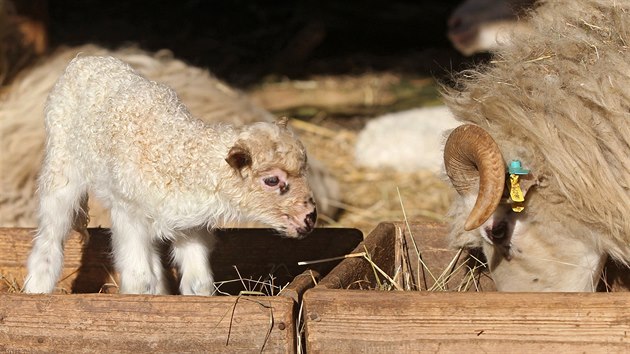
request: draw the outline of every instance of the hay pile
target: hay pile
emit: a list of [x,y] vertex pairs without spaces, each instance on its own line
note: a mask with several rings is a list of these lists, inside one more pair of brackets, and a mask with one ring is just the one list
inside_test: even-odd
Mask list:
[[445,215],[452,196],[451,188],[437,175],[428,171],[411,173],[404,173],[388,170],[370,170],[356,166],[354,162],[354,146],[357,132],[346,129],[335,129],[312,125],[303,121],[293,121],[293,127],[299,132],[309,152],[325,164],[339,181],[341,186],[342,198],[336,205],[343,210],[337,221],[323,220],[333,226],[354,227],[361,230],[366,234],[382,221],[403,220],[405,213],[409,220],[427,218],[438,221],[445,221]]
[[[446,221],[446,213],[454,193],[442,177],[429,171],[403,173],[391,170],[381,170],[358,167],[354,160],[354,148],[359,130],[370,117],[370,112],[374,115],[388,111],[434,104],[439,98],[434,80],[426,78],[407,79],[388,73],[366,75],[349,79],[345,77],[315,77],[307,85],[303,81],[293,84],[284,82],[279,86],[283,97],[302,97],[303,99],[286,99],[281,109],[273,99],[267,106],[265,99],[258,102],[278,115],[300,116],[300,119],[293,119],[290,124],[300,135],[310,154],[322,162],[340,182],[342,197],[335,205],[342,209],[337,220],[321,219],[330,226],[359,228],[366,236],[379,222],[404,220],[405,214],[409,220],[428,219],[436,221]],[[277,85],[265,85],[252,91],[253,98],[273,96],[272,90],[277,89]],[[324,97],[321,93],[313,92],[313,87],[319,86],[326,91],[335,93],[329,101],[320,99],[315,102],[313,97]],[[370,97],[364,100],[357,98],[357,92],[363,92]],[[285,102],[294,102],[293,106],[287,106]],[[301,112],[310,112],[306,116]]]

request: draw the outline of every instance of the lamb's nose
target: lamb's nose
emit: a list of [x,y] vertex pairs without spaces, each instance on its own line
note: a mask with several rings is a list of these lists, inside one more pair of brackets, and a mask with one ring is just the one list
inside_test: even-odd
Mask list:
[[307,215],[306,216],[304,221],[308,228],[310,229],[314,228],[315,224],[317,220],[317,213],[316,208],[314,211]]
[[304,222],[305,226],[297,229],[298,235],[299,233],[300,238],[302,238],[309,234],[309,233],[313,231],[317,218],[317,213],[315,209],[314,211],[306,215]]

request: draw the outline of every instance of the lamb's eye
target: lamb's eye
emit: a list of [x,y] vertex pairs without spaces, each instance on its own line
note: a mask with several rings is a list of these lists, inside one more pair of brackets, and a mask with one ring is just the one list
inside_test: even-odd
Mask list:
[[276,176],[271,176],[273,177],[268,177],[263,180],[266,185],[272,187],[276,186],[278,185],[280,181],[278,177]]

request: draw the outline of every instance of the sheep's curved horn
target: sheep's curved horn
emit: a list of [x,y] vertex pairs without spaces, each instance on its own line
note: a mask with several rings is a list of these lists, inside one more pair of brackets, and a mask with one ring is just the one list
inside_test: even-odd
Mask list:
[[478,126],[470,124],[466,124],[454,129],[447,139],[444,151],[444,159],[446,172],[458,193],[463,196],[473,193],[478,178],[479,182],[479,192],[474,206],[464,225],[466,231],[475,229],[482,225],[492,214],[496,209],[503,194],[505,179],[505,165],[500,149],[494,140],[485,130]]

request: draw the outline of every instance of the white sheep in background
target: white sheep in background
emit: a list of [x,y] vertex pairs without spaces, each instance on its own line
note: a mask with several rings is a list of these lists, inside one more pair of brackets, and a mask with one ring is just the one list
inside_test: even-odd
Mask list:
[[[482,248],[498,290],[506,291],[595,291],[607,254],[625,266],[630,262],[630,1],[590,0],[547,0],[541,2],[528,24],[532,31],[515,35],[510,46],[500,47],[490,65],[466,73],[455,90],[447,90],[445,100],[455,115],[467,124],[454,130],[445,146],[445,164],[448,175],[461,196],[453,205],[451,238],[455,247]],[[519,160],[530,173],[520,178],[520,188],[525,195],[524,210],[514,213],[511,199],[506,198],[506,166],[513,160]]]
[[411,172],[419,170],[427,170],[437,173],[442,171],[443,164],[442,149],[444,141],[444,133],[460,124],[446,106],[436,106],[434,107],[425,107],[392,113],[371,119],[359,133],[355,147],[355,160],[358,165],[370,168],[390,168],[397,171],[406,172]]
[[[275,118],[267,111],[253,103],[247,96],[213,76],[208,70],[193,66],[174,58],[167,49],[152,53],[133,48],[110,50],[93,45],[60,48],[34,66],[23,71],[0,95],[0,227],[33,227],[37,225],[36,215],[37,201],[35,197],[36,179],[41,163],[45,139],[43,111],[46,97],[70,60],[79,54],[86,56],[114,56],[129,64],[142,75],[152,80],[163,83],[174,89],[178,96],[194,116],[208,123],[222,122],[238,126],[260,121],[274,122]],[[336,211],[331,202],[340,199],[339,184],[325,167],[309,155],[309,182],[314,193],[318,208],[318,213],[333,217]],[[92,197],[89,202],[90,208],[90,226],[110,227],[109,212]]]
[[29,293],[47,293],[53,290],[62,269],[64,240],[72,227],[85,221],[87,193],[90,189],[111,211],[114,264],[121,277],[120,290],[124,293],[166,293],[166,287],[156,243],[160,240],[172,240],[172,257],[180,272],[182,294],[208,295],[213,292],[213,280],[208,258],[210,246],[202,231],[224,221],[244,216],[268,224],[290,237],[301,237],[311,232],[316,220],[315,204],[306,177],[306,152],[301,143],[286,126],[286,120],[276,123],[257,123],[238,128],[223,124],[209,125],[193,118],[172,89],[144,78],[126,64],[112,57],[78,57],[71,62],[50,93],[46,106],[46,150],[39,183],[40,200],[39,225],[29,260],[25,291]]

